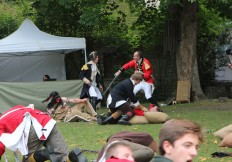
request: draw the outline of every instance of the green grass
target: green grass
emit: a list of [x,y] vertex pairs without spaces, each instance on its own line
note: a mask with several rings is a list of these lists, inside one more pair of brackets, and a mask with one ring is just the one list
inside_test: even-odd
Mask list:
[[[213,132],[227,125],[232,124],[232,100],[228,100],[227,102],[220,102],[217,100],[208,100],[205,101],[187,104],[178,104],[178,105],[162,107],[165,112],[170,115],[171,118],[183,118],[190,119],[197,122],[201,124],[205,131],[205,137],[204,142],[201,146],[199,150],[199,154],[194,161],[218,162],[223,161],[227,162],[232,161],[232,158],[223,158],[219,159],[211,158],[210,154],[216,151],[232,152],[231,148],[219,148],[220,139],[213,136]],[[108,125],[102,126],[95,123],[86,123],[82,122],[74,123],[63,123],[59,122],[58,126],[63,136],[66,140],[68,146],[70,150],[76,147],[93,150],[100,150],[105,143],[106,139],[112,134],[117,133],[115,132],[126,130],[133,131],[148,132],[153,136],[156,141],[158,141],[158,135],[160,128],[162,124],[133,125],[132,126],[112,125]],[[89,160],[96,159],[97,155],[96,153],[90,153],[86,152],[86,156],[87,156]],[[8,150],[9,162],[14,161],[12,154]],[[107,111],[106,109],[102,109],[98,112],[103,112]]]

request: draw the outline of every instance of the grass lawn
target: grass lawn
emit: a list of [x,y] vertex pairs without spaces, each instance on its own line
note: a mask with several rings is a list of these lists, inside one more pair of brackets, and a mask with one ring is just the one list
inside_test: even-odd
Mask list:
[[[227,162],[232,161],[232,158],[221,158],[219,159],[211,158],[210,154],[216,151],[232,152],[231,148],[219,148],[220,139],[213,136],[213,132],[219,129],[232,123],[232,99],[225,102],[220,102],[217,100],[209,100],[205,101],[187,104],[178,104],[178,105],[162,107],[165,112],[170,115],[171,118],[183,118],[190,119],[197,122],[201,124],[205,131],[205,137],[204,142],[199,149],[199,153],[195,160],[196,161],[217,162],[223,161]],[[116,132],[126,130],[133,131],[148,132],[153,136],[156,141],[158,141],[158,135],[160,128],[162,124],[133,125],[132,126],[112,125],[108,125],[102,126],[95,123],[86,123],[82,122],[72,123],[63,123],[59,122],[58,126],[64,137],[67,143],[70,150],[76,147],[84,149],[96,150],[100,150],[103,145],[108,137],[112,134]],[[85,153],[89,160],[96,159],[97,155],[98,154],[94,153],[87,152]],[[14,162],[12,152],[7,151],[7,154],[10,162]],[[103,112],[107,111],[107,109],[102,109],[98,112]]]

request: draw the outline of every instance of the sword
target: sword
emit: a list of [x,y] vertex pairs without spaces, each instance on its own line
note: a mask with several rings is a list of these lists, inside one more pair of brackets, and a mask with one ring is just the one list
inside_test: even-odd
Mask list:
[[18,162],[20,162],[17,152],[14,152],[15,157],[15,161]]
[[88,149],[80,148],[81,152],[86,152],[95,153],[99,153],[101,151]]
[[107,91],[108,91],[112,84],[118,76],[116,75],[107,88],[103,93],[103,95],[105,95]]
[[5,161],[6,162],[8,162],[8,159],[6,153],[4,153]]

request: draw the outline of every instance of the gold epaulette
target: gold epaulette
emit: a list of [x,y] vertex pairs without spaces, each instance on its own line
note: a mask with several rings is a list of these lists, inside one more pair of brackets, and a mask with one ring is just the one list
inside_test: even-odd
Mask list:
[[80,69],[83,70],[88,70],[89,69],[86,63],[85,65],[82,65],[84,66]]
[[150,67],[150,65],[146,63],[143,64],[145,64],[145,68],[147,71]]

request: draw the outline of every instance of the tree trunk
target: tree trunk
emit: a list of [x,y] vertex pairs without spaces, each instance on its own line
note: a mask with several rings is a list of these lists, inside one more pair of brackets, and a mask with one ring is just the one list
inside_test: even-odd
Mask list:
[[180,14],[180,41],[177,48],[176,60],[177,70],[177,74],[178,80],[189,80],[191,84],[191,96],[193,101],[196,101],[205,99],[206,97],[201,89],[199,77],[197,59],[196,49],[197,29],[197,2],[191,3],[187,0],[182,0],[183,6],[182,10]]

